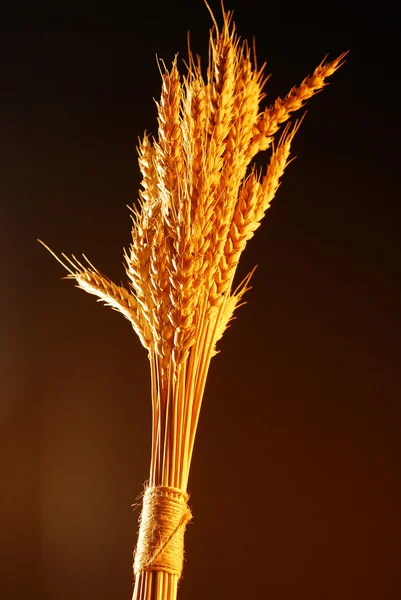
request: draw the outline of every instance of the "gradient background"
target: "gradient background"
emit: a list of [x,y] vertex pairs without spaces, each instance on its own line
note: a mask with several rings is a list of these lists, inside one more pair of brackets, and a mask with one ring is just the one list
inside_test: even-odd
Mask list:
[[[297,8],[231,0],[239,33],[250,40],[255,34],[260,62],[267,60],[269,102],[301,81],[329,51],[331,57],[350,48],[348,63],[331,79],[331,85],[308,103],[309,112],[293,146],[297,159],[288,169],[274,204],[243,257],[238,280],[258,263],[247,305],[224,337],[221,354],[212,362],[200,423],[189,488],[194,519],[187,533],[187,560],[179,600],[271,598],[278,600],[397,599],[400,592],[400,233],[399,98],[397,94],[399,16],[382,2],[370,14],[364,4]],[[206,59],[210,18],[201,0],[157,6],[150,2],[128,12],[81,7],[78,14],[28,15],[3,20],[0,42],[0,258],[1,264],[0,387],[0,598],[6,600],[130,600],[132,587],[131,558],[136,539],[137,515],[131,508],[147,479],[150,451],[150,406],[148,361],[126,320],[60,279],[65,273],[35,240],[39,236],[56,251],[85,252],[98,268],[118,282],[124,278],[121,247],[129,245],[130,219],[126,205],[135,201],[139,180],[135,149],[138,134],[156,131],[155,99],[161,87],[155,53],[170,63],[176,51],[186,56],[186,31],[191,29],[193,49]],[[211,2],[218,15],[219,2]]]

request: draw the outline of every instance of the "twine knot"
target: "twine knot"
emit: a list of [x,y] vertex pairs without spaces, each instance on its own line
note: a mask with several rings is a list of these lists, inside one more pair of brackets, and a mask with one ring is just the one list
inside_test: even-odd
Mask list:
[[150,571],[154,570],[167,572],[176,575],[180,578],[183,566],[184,548],[184,535],[186,526],[192,517],[192,515],[187,503],[189,496],[185,491],[175,488],[163,486],[150,486],[145,491],[143,497],[143,506],[139,521],[139,531],[137,547],[134,556],[134,570],[135,576],[142,571]]

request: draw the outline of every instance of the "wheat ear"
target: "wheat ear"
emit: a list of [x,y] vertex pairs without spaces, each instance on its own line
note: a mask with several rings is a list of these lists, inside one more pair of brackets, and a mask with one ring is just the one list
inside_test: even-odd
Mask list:
[[84,265],[74,256],[70,258],[62,252],[63,260],[58,256],[42,241],[38,240],[56,259],[69,273],[65,279],[75,279],[79,288],[95,296],[106,305],[119,312],[130,321],[141,342],[146,349],[150,351],[152,348],[152,339],[150,330],[142,315],[140,308],[135,298],[122,286],[118,286],[109,279],[100,273],[89,261],[84,254],[83,258],[88,263],[88,267]]
[[313,74],[305,78],[299,87],[293,87],[283,99],[278,97],[273,105],[266,108],[254,127],[254,134],[251,144],[250,154],[253,155],[260,151],[265,150],[269,147],[275,134],[278,130],[281,124],[288,120],[292,112],[296,111],[302,108],[307,100],[317,93],[320,92],[327,83],[327,78],[334,74],[343,64],[347,52],[344,52],[331,62],[327,63],[323,60],[321,64],[314,70]]

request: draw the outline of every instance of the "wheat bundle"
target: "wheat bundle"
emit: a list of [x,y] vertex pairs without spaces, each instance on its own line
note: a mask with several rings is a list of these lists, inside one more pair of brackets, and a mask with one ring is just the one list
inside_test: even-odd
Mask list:
[[[62,254],[60,261],[80,287],[120,312],[129,320],[148,353],[151,374],[152,436],[150,474],[145,490],[134,566],[135,576],[134,600],[175,600],[182,570],[184,530],[192,515],[188,506],[187,485],[197,426],[208,369],[218,343],[249,286],[250,275],[233,291],[233,280],[241,253],[259,225],[275,194],[289,160],[291,143],[300,123],[285,126],[275,145],[273,140],[281,125],[313,95],[324,87],[326,78],[334,73],[342,63],[344,54],[331,62],[320,64],[310,76],[261,112],[260,107],[265,82],[264,67],[258,69],[248,45],[240,41],[232,22],[232,14],[223,10],[223,24],[220,30],[215,21],[210,33],[209,60],[206,76],[202,75],[200,60],[190,52],[185,76],[180,76],[176,59],[169,71],[162,65],[162,91],[158,104],[158,136],[154,139],[145,134],[138,147],[142,184],[139,194],[139,207],[133,207],[132,244],[124,256],[129,289],[116,285],[100,273],[84,256],[82,261]],[[256,153],[271,147],[269,163],[264,174],[258,173],[251,163]]]

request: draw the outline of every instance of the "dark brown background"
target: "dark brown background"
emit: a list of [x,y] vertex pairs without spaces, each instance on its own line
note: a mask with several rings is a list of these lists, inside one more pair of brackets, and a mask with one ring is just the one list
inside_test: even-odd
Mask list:
[[[223,339],[221,354],[213,361],[204,401],[189,488],[194,518],[187,535],[187,560],[180,600],[271,598],[278,600],[397,599],[400,591],[400,287],[400,217],[398,55],[399,16],[383,2],[371,14],[364,5],[278,7],[250,0],[230,2],[242,37],[256,37],[259,58],[273,74],[267,88],[271,100],[302,80],[329,51],[331,57],[350,48],[350,58],[328,87],[308,104],[309,112],[293,146],[297,159],[289,168],[272,209],[244,255],[239,278],[258,262],[247,304]],[[186,30],[191,29],[194,49],[206,59],[209,16],[201,0],[156,6],[152,2],[130,12],[83,6],[77,14],[26,13],[3,21],[0,42],[1,345],[0,464],[0,511],[1,539],[0,598],[7,600],[128,600],[132,594],[131,555],[136,540],[137,516],[131,509],[148,474],[150,446],[149,374],[146,355],[126,321],[62,280],[62,269],[35,240],[39,236],[57,251],[85,252],[100,269],[117,281],[124,278],[121,247],[129,245],[130,219],[126,205],[135,201],[139,180],[135,149],[137,136],[156,129],[155,107],[160,85],[155,53],[170,63],[175,52],[186,55]]]

